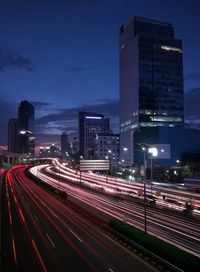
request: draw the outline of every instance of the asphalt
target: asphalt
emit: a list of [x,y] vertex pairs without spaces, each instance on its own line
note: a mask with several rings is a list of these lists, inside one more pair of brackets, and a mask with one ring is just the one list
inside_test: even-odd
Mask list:
[[[131,272],[135,271],[140,272],[151,272],[156,271],[146,263],[104,234],[99,227],[95,225],[82,214],[77,212],[65,203],[60,201],[26,178],[21,170],[15,170],[7,185],[4,184],[3,191],[4,198],[3,203],[4,218],[3,223],[3,247],[4,251],[3,260],[3,267],[2,271],[60,271],[81,271],[85,272],[90,271]],[[13,239],[15,244],[16,258],[14,258]],[[12,224],[10,224],[10,214],[12,218]],[[10,202],[10,212],[9,211],[8,202]],[[8,189],[6,194],[6,186]]]

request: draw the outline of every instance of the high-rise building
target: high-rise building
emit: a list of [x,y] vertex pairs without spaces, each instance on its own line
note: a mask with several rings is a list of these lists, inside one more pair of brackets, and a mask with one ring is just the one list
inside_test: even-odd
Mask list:
[[20,126],[20,129],[32,131],[30,132],[34,133],[34,106],[29,102],[25,100],[21,102],[19,107],[18,108],[18,118]]
[[19,151],[19,124],[18,119],[14,118],[13,118],[9,120],[8,125],[8,150],[9,152],[18,153]]
[[21,102],[19,107],[18,108],[18,112],[19,130],[20,138],[19,149],[20,153],[32,155],[34,154],[35,145],[34,128],[34,106],[29,102],[25,100]]
[[104,115],[96,113],[86,112],[79,112],[79,149],[80,155],[84,156],[84,158],[93,158],[94,156],[94,142],[96,134],[109,132],[110,129],[109,124],[109,118],[104,118]]
[[138,17],[136,17],[126,24],[123,24],[120,29],[120,160],[126,165],[133,165],[133,140],[135,128],[143,127],[153,127],[157,126],[172,127],[184,127],[184,106],[183,83],[183,57],[182,40],[174,38],[174,30],[172,24]]
[[61,135],[61,155],[64,159],[65,158],[69,155],[70,151],[70,145],[68,140],[68,136],[66,132],[63,132]]

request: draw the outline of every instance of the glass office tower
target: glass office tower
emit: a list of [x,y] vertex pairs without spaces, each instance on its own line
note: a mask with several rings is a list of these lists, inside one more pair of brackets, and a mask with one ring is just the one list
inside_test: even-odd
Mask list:
[[96,134],[103,133],[107,133],[110,131],[109,118],[104,118],[104,115],[96,113],[86,112],[79,112],[79,149],[80,155],[84,156],[84,160],[85,158],[89,159],[93,159],[94,157],[94,150],[95,138]]
[[184,127],[184,106],[183,83],[183,58],[182,41],[174,37],[174,30],[172,24],[138,17],[134,17],[134,19],[121,26],[120,31],[120,160],[125,165],[133,165],[133,139],[135,129],[142,127],[153,127],[157,126],[172,127]]

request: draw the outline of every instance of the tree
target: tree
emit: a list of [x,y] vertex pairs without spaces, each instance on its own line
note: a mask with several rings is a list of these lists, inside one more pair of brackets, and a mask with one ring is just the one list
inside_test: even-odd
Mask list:
[[183,178],[187,178],[192,177],[192,172],[190,168],[190,166],[186,165],[184,166],[183,166],[181,170],[182,170],[182,174]]

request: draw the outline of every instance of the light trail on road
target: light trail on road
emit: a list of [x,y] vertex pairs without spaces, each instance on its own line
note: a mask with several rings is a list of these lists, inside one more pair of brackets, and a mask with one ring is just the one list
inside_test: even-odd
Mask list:
[[[9,197],[11,210],[14,245],[12,254],[4,256],[4,271],[84,271],[112,271],[116,272],[125,271],[130,272],[134,270],[140,272],[146,271],[151,272],[155,270],[121,246],[117,244],[103,233],[100,228],[87,219],[84,214],[79,212],[56,198],[55,196],[50,194],[26,177],[24,173],[25,167],[13,167],[6,175],[5,191],[7,189],[7,198],[5,198],[5,214],[8,212],[5,229],[10,225],[8,207],[7,203]],[[9,240],[12,245],[12,237],[10,237],[10,232],[6,232],[3,243],[7,245]],[[17,264],[13,265],[15,256]]]
[[[69,173],[67,176],[60,172],[59,178],[64,178],[63,180],[57,180],[50,167],[44,166],[32,167],[31,171],[33,174],[37,174],[40,179],[50,184],[56,188],[59,188],[67,192],[70,197],[77,203],[80,205],[85,205],[85,207],[94,213],[98,213],[105,218],[117,218],[121,220],[126,216],[129,223],[141,229],[144,229],[144,208],[140,203],[140,205],[131,201],[119,201],[102,194],[98,194],[94,191],[88,191],[86,187],[82,186],[78,186],[79,182],[77,181],[76,174],[70,169]],[[199,257],[200,257],[200,235],[199,233],[200,221],[190,221],[189,219],[176,215],[169,214],[161,210],[155,209],[151,207],[147,207],[147,222],[148,232],[185,250]],[[48,175],[43,172],[48,170]],[[66,179],[68,179],[72,182],[67,182]],[[50,172],[54,176],[50,177]]]

